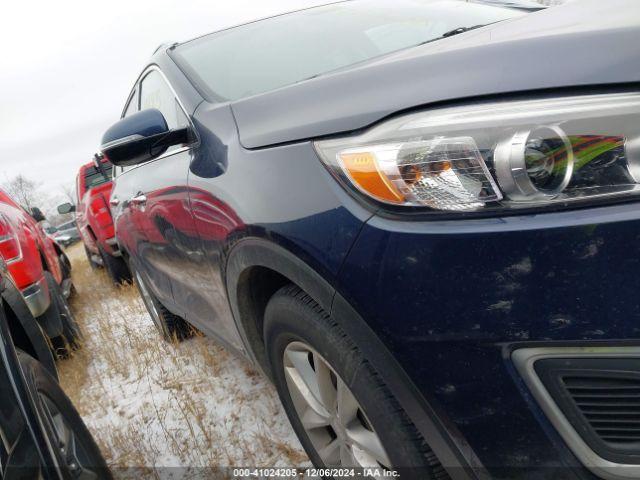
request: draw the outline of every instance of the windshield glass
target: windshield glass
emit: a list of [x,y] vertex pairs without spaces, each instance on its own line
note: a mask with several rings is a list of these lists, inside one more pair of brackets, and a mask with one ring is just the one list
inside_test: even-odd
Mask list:
[[85,178],[85,188],[88,189],[101,185],[112,180],[112,171],[113,169],[111,164],[107,162],[102,162],[102,171],[99,171],[96,167],[92,166],[87,167],[84,172]]
[[76,224],[75,221],[72,221],[65,223],[58,226],[57,229],[59,231],[67,230],[71,229],[76,228]]
[[523,11],[460,0],[361,0],[328,5],[270,18],[208,35],[179,45],[171,54],[180,67],[209,101],[235,100],[285,86],[392,52],[436,39],[456,28],[483,25],[522,15]]

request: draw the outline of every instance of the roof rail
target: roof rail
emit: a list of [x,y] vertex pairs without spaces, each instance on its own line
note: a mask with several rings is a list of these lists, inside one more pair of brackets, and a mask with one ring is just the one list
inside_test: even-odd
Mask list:
[[160,50],[164,48],[167,49],[174,46],[178,44],[178,42],[166,42],[161,44],[153,51],[153,55],[154,55]]

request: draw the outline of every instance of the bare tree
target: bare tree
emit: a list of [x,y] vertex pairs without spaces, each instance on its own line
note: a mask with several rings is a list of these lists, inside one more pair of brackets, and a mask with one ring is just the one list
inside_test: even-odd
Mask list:
[[74,186],[66,185],[61,185],[60,188],[64,196],[70,203],[75,205],[76,203],[75,194],[75,190]]
[[4,188],[10,196],[11,196],[19,203],[23,206],[30,209],[37,203],[35,196],[36,189],[38,185],[37,183],[21,174],[19,174],[12,179],[8,179],[4,184]]
[[32,207],[37,207],[46,201],[46,195],[38,189],[40,185],[38,182],[32,180],[21,174],[19,174],[12,179],[8,179],[3,185],[4,190],[20,204],[28,210],[31,211]]

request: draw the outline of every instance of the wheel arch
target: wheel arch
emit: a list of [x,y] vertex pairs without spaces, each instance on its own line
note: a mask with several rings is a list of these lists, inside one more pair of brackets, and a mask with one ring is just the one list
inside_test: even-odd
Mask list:
[[453,479],[471,479],[483,475],[483,467],[475,454],[449,421],[445,421],[445,414],[439,407],[436,411],[433,403],[424,398],[382,341],[344,296],[314,269],[291,252],[264,239],[248,238],[239,241],[229,253],[225,275],[228,295],[235,322],[249,355],[265,374],[272,378],[265,351],[262,332],[264,308],[273,294],[286,283],[293,283],[306,292],[350,336],[357,339],[362,352],[394,394],[397,400]]
[[262,326],[264,310],[269,299],[281,287],[288,283],[293,283],[306,292],[326,311],[330,312],[335,289],[306,263],[284,248],[265,240],[257,238],[246,238],[235,244],[228,257],[225,273],[225,278],[228,295],[236,326],[252,360],[260,367],[267,376],[271,377],[263,341]]
[[5,286],[2,296],[2,308],[6,317],[9,330],[15,346],[32,356],[42,363],[47,370],[58,380],[58,374],[54,358],[44,332],[36,320],[31,314],[20,292],[10,282],[5,280]]
[[58,256],[62,256],[60,255],[66,256],[66,254],[62,247],[56,242],[58,241],[53,241],[52,244]]
[[47,261],[45,256],[40,248],[38,248],[38,252],[40,257],[41,262],[43,271],[49,271],[50,273],[50,269]]
[[97,247],[97,242],[98,240],[93,228],[90,222],[88,222],[85,226],[86,231],[90,237],[96,245]]

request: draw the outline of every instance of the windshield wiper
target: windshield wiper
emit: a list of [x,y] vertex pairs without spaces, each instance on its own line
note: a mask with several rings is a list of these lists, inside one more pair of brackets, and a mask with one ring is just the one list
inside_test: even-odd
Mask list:
[[440,38],[446,38],[452,36],[472,30],[481,27],[485,26],[487,24],[480,24],[476,25],[467,27],[459,27],[446,32],[442,34]]
[[[485,26],[489,25],[497,22],[491,22],[486,24],[481,24],[465,27],[459,27],[448,31],[439,36],[419,43],[408,48],[411,48],[426,44],[435,41],[462,33]],[[294,82],[295,84],[303,82],[331,73],[350,68],[353,65],[350,65],[326,72],[322,73],[315,74],[300,80]],[[389,56],[397,52],[388,52]],[[358,63],[363,63],[369,60],[365,60],[362,62],[357,62],[355,65]]]
[[435,41],[469,31],[475,29],[489,25],[497,22],[493,22],[486,24],[480,24],[472,26],[466,27],[459,27],[448,31],[439,36],[422,42],[416,45],[417,46],[423,45]]

